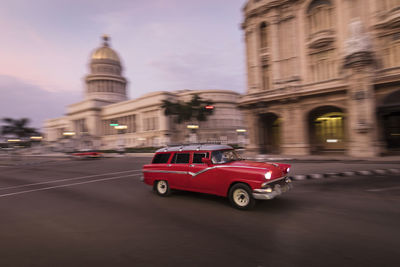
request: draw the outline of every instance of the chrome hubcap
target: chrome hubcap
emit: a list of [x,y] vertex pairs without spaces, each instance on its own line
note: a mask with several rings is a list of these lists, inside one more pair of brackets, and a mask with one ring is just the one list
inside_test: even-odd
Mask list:
[[162,194],[166,193],[167,189],[167,183],[164,181],[159,181],[157,184],[157,189],[160,194]]
[[244,206],[248,205],[248,204],[250,200],[249,194],[243,189],[236,189],[233,194],[233,198],[235,202],[238,206],[244,207]]

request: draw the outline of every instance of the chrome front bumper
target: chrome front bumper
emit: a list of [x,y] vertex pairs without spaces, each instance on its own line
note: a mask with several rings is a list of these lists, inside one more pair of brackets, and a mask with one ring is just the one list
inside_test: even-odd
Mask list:
[[267,186],[266,188],[258,189],[254,189],[253,192],[253,197],[256,199],[263,200],[267,200],[275,198],[275,197],[292,189],[292,181],[288,178],[285,179],[285,180],[280,183],[274,184],[276,185]]

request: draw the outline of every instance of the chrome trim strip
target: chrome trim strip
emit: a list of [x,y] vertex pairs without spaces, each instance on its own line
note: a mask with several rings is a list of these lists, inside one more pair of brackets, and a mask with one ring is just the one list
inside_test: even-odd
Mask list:
[[194,177],[207,171],[217,168],[243,168],[252,169],[269,170],[266,168],[257,167],[245,166],[229,166],[224,165],[220,166],[217,166],[209,167],[198,172],[191,175]]
[[[188,174],[192,176],[193,177],[195,177],[203,173],[216,168],[245,168],[250,169],[269,170],[266,168],[257,167],[245,166],[227,166],[221,165],[223,166],[214,166],[206,168],[195,173],[193,172],[178,171],[160,170],[143,170],[143,172],[163,173],[167,173],[184,174]],[[277,179],[273,180],[271,182],[277,181]],[[278,179],[282,179],[286,177],[287,176],[280,178]]]
[[188,174],[188,172],[182,171],[175,171],[159,170],[143,170],[143,172],[158,173],[168,173],[183,174]]

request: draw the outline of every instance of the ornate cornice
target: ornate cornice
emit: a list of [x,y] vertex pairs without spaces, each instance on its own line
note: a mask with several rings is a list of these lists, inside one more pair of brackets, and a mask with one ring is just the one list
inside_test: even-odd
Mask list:
[[267,91],[262,91],[255,93],[248,94],[242,97],[239,103],[239,106],[244,109],[250,109],[254,108],[257,103],[263,103],[274,102],[278,101],[281,102],[290,101],[288,102],[298,101],[300,98],[315,95],[323,95],[329,93],[334,93],[345,92],[347,86],[344,84],[337,84],[328,87],[324,86],[318,87],[313,89],[309,89],[309,86],[289,86]]
[[[262,3],[258,4],[252,4],[248,3],[244,9],[244,13],[245,19],[243,23],[241,25],[242,29],[243,29],[247,28],[249,19],[260,16],[267,13],[269,11],[274,8],[284,6],[288,7],[292,4],[296,2],[298,2],[298,0],[269,0],[267,1],[259,1]],[[284,10],[280,16],[289,16],[286,14],[287,10]]]

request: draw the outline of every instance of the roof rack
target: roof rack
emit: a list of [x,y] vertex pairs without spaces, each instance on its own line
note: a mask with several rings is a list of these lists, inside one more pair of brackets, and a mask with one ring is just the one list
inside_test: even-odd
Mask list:
[[[171,144],[157,150],[157,152],[179,151],[182,151],[186,149],[196,150],[198,151],[202,149],[209,149],[211,145],[211,147],[221,146],[228,147],[230,147],[229,146],[221,144],[219,141],[219,143],[202,142],[200,143],[179,144]],[[208,146],[206,147],[201,147],[203,146]]]
[[221,141],[209,141],[207,142],[190,143],[182,143],[172,144],[166,145],[166,147],[170,147],[183,146],[188,146],[203,145],[218,144],[222,144]]

